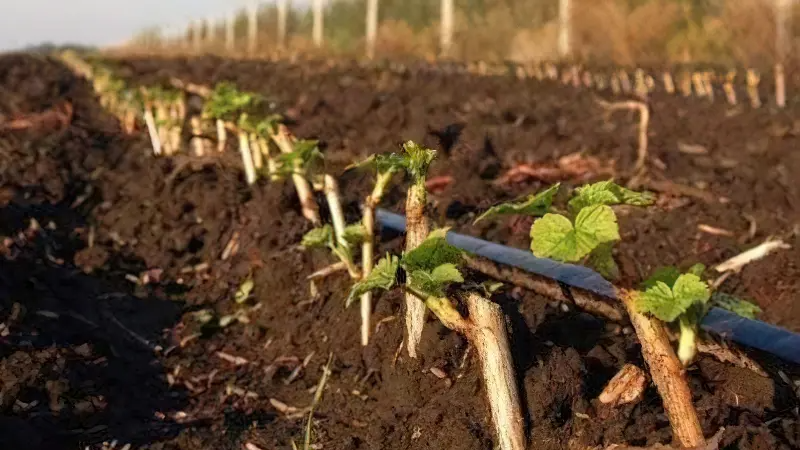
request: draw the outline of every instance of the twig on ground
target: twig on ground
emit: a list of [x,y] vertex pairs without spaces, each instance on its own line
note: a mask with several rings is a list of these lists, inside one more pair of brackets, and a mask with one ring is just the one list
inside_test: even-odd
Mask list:
[[313,280],[317,279],[324,278],[335,273],[343,271],[347,271],[347,264],[343,262],[337,262],[316,271],[306,277],[307,280]]
[[716,236],[733,237],[735,236],[735,233],[729,230],[705,224],[698,224],[697,229],[702,232]]
[[321,401],[325,386],[329,377],[331,372],[330,368],[333,360],[333,354],[331,353],[326,364],[323,368],[323,373],[317,385],[313,400],[309,408],[309,412],[306,424],[304,440],[303,450],[311,450],[312,421],[315,409]]
[[640,120],[639,126],[638,137],[637,159],[634,168],[633,175],[638,176],[645,171],[646,161],[648,154],[648,137],[647,135],[650,116],[649,110],[646,103],[638,101],[633,101],[617,102],[613,103],[598,99],[597,101],[609,114],[614,111],[621,110],[631,110],[638,111]]
[[730,200],[725,197],[719,197],[707,191],[697,188],[677,183],[666,179],[660,180],[647,180],[643,182],[643,186],[648,189],[664,193],[676,194],[682,196],[688,197],[699,200],[706,203],[726,203]]
[[776,250],[783,250],[792,248],[781,240],[773,240],[769,239],[761,244],[729,259],[715,267],[716,272],[725,272],[729,271],[736,272],[740,271],[744,266],[752,262],[763,258]]

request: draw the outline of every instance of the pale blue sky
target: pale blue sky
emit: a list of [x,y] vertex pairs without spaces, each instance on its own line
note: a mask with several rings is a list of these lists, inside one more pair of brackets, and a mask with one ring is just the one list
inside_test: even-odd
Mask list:
[[[44,42],[104,45],[119,43],[125,40],[138,30],[150,25],[170,25],[174,27],[187,24],[191,19],[204,19],[208,17],[224,17],[227,12],[246,6],[249,0],[0,0],[0,50],[7,50]],[[261,0],[262,5],[272,0]]]

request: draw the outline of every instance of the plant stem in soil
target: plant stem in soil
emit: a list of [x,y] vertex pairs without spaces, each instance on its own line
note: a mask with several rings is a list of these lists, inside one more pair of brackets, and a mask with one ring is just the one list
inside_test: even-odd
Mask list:
[[478,353],[485,390],[491,413],[491,419],[497,440],[497,448],[501,450],[525,450],[525,438],[522,413],[516,381],[515,371],[508,338],[504,316],[499,306],[475,293],[466,293],[465,299],[469,313],[469,319],[463,318],[447,297],[431,297],[406,285],[404,291],[418,302],[425,304],[447,328],[463,334]]
[[263,152],[260,147],[260,143],[254,134],[250,133],[248,137],[251,147],[251,151],[254,167],[256,171],[260,171],[263,167]]
[[[386,173],[379,173],[373,190],[365,201],[362,222],[365,232],[364,241],[362,245],[362,271],[363,277],[367,277],[371,272],[373,267],[374,253],[374,221],[375,209],[380,202],[393,173],[390,172]],[[371,325],[372,299],[372,293],[368,292],[363,294],[360,300],[361,326],[361,340],[362,346],[368,345]]]
[[636,293],[627,290],[617,289],[617,297],[624,304],[640,342],[644,359],[648,366],[652,378],[660,395],[671,424],[674,439],[682,446],[688,448],[699,447],[705,444],[705,440],[696,411],[693,405],[691,393],[682,366],[673,349],[663,324],[658,320],[639,313],[636,308]]
[[222,119],[217,119],[216,121],[217,139],[218,137],[217,150],[222,153],[225,150],[227,142],[227,132],[225,123]]
[[191,133],[192,133],[191,143],[195,156],[200,157],[205,156],[205,144],[202,136],[203,132],[202,127],[202,123],[200,117],[195,115],[190,120]]
[[248,134],[240,130],[238,133],[239,142],[239,146],[244,168],[246,180],[248,185],[254,184],[256,180],[256,174],[249,142]]
[[154,154],[158,156],[162,154],[162,150],[161,143],[152,110],[150,106],[145,106],[144,111],[144,120],[146,125],[153,149]]
[[[310,184],[304,176],[304,171],[299,162],[298,162],[293,169],[292,177],[302,209],[303,216],[315,226],[319,226],[321,223],[318,206],[314,198]],[[276,135],[272,136],[273,140],[279,148],[282,153],[293,153],[293,147],[292,138],[287,129],[282,125]]]
[[471,325],[468,337],[473,346],[477,349],[481,365],[484,382],[499,448],[503,450],[524,450],[526,444],[521,410],[515,374],[504,317],[498,305],[474,293],[469,293],[466,298]]
[[[424,212],[427,198],[424,179],[415,180],[408,190],[406,204],[406,240],[405,251],[408,252],[416,248],[427,236],[430,228],[428,219]],[[421,340],[425,319],[426,308],[424,303],[420,302],[416,297],[407,293],[405,297],[405,304],[406,310],[405,314],[407,351],[411,358],[416,358],[419,344]]]

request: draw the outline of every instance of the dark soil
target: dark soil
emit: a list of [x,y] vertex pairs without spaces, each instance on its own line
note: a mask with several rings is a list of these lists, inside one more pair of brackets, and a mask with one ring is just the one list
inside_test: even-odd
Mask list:
[[[59,449],[100,448],[103,441],[152,449],[286,449],[304,437],[304,415],[286,415],[286,407],[307,407],[330,354],[333,372],[313,421],[313,443],[323,449],[492,449],[492,436],[481,383],[464,339],[429,320],[420,361],[411,361],[397,351],[402,339],[400,297],[384,294],[376,304],[375,320],[383,320],[369,347],[360,347],[358,310],[342,308],[349,281],[343,273],[324,280],[313,298],[304,276],[332,262],[324,252],[301,252],[296,245],[307,228],[291,186],[263,183],[247,189],[233,154],[216,164],[182,170],[168,183],[180,161],[152,158],[144,134],[126,135],[99,106],[89,85],[52,60],[27,56],[0,57],[0,120],[45,112],[68,100],[74,111],[68,126],[0,133],[0,231],[4,236],[0,272],[0,448]],[[119,70],[133,80],[148,84],[173,76],[205,84],[225,79],[271,96],[291,120],[296,135],[322,139],[331,172],[366,154],[392,150],[409,138],[442,150],[433,174],[453,176],[454,184],[431,197],[437,222],[510,245],[527,246],[526,224],[511,220],[478,228],[468,225],[475,211],[497,201],[531,192],[546,184],[539,179],[499,185],[499,176],[518,162],[546,163],[579,151],[624,174],[634,161],[635,121],[622,112],[605,122],[591,94],[542,83],[419,73],[400,75],[377,71],[201,59],[194,61],[122,61]],[[730,198],[727,203],[664,196],[652,211],[621,210],[625,238],[617,256],[628,279],[634,280],[661,264],[716,263],[776,233],[800,246],[792,231],[800,218],[800,194],[790,177],[800,169],[796,146],[800,129],[790,115],[657,98],[652,101],[651,156],[663,163],[665,178]],[[653,387],[639,405],[611,410],[595,400],[606,381],[626,362],[642,363],[636,340],[599,319],[518,289],[496,297],[510,318],[514,354],[526,407],[531,449],[578,449],[624,442],[641,445],[670,441],[669,424]],[[707,436],[725,426],[725,448],[787,449],[800,447],[800,423],[795,386],[787,385],[800,371],[754,352],[769,368],[771,379],[702,357],[689,373],[696,404]],[[724,285],[726,290],[749,295],[764,307],[766,320],[800,331],[800,308],[793,300],[800,291],[800,256],[788,250],[751,265]],[[348,213],[355,219],[370,180],[348,173],[340,179]],[[236,305],[233,294],[250,274],[256,285],[250,301]],[[679,154],[678,142],[706,146],[707,156]],[[710,236],[697,230],[698,223],[729,229],[733,237]],[[399,250],[403,237],[385,233],[381,251]],[[402,188],[390,194],[385,206],[401,210]],[[221,255],[233,237],[239,250],[223,261]],[[233,313],[239,318],[226,327],[210,326]],[[753,217],[758,229],[751,237],[747,217]],[[429,370],[435,367],[448,375],[442,380]]]

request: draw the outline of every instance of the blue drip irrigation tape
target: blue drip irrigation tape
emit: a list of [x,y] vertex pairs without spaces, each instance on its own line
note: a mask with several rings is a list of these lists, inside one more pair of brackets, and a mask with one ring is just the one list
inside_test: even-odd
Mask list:
[[[511,266],[555,280],[570,286],[587,290],[611,299],[615,299],[613,286],[599,274],[585,267],[561,263],[549,259],[537,258],[530,252],[502,245],[465,235],[449,232],[446,239],[449,243],[463,250],[505,265]],[[793,363],[800,364],[800,335],[764,322],[742,317],[720,308],[712,308],[701,323],[702,328],[744,345],[768,352]],[[376,219],[382,226],[400,232],[405,232],[405,216],[382,209],[376,209]]]

